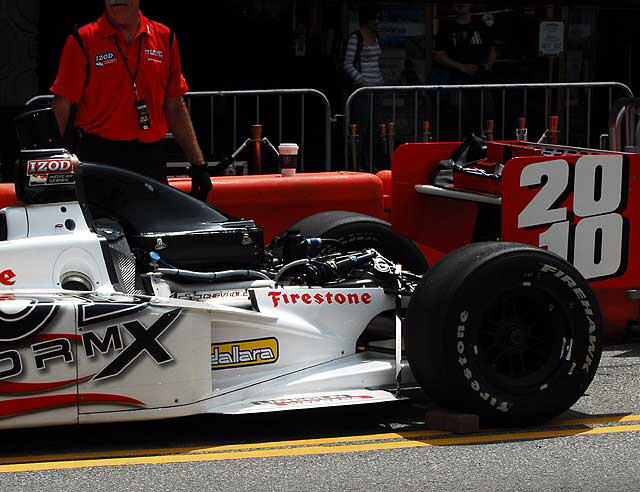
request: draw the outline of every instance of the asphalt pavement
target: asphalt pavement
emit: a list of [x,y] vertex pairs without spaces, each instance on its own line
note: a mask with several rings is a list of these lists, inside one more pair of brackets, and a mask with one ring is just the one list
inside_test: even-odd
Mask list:
[[482,429],[479,434],[461,435],[430,431],[425,425],[423,408],[408,403],[242,417],[202,417],[143,423],[0,431],[3,444],[0,454],[0,492],[75,491],[279,491],[464,490],[483,491],[628,491],[640,488],[640,343],[607,348],[593,384],[571,410],[545,426],[522,429]]

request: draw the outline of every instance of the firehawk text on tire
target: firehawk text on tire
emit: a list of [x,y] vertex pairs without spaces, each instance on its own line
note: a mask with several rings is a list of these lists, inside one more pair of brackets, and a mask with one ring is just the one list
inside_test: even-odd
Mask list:
[[484,422],[513,425],[543,421],[571,407],[585,391],[593,378],[601,356],[601,317],[597,302],[588,284],[575,268],[554,254],[529,246],[512,243],[475,243],[457,250],[434,265],[422,280],[409,304],[405,343],[411,368],[427,394],[442,406],[478,414]]

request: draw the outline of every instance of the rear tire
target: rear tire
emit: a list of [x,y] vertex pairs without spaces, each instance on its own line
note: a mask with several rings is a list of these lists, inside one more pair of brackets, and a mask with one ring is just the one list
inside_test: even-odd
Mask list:
[[[298,230],[304,237],[317,237],[331,239],[336,239],[343,243],[348,252],[372,247],[389,260],[401,264],[405,270],[420,274],[427,270],[428,266],[423,254],[414,242],[393,232],[389,223],[379,219],[358,213],[341,211],[330,211],[321,213],[304,219],[290,227],[291,231]],[[339,251],[338,247],[328,243],[320,253],[327,254]]]
[[596,299],[587,282],[576,269],[556,255],[534,247],[512,243],[474,243],[453,252],[434,265],[423,278],[408,306],[405,340],[408,358],[412,371],[427,394],[438,404],[455,410],[478,414],[483,422],[502,425],[521,425],[545,421],[570,408],[586,390],[593,378],[600,359],[602,347],[601,317]]

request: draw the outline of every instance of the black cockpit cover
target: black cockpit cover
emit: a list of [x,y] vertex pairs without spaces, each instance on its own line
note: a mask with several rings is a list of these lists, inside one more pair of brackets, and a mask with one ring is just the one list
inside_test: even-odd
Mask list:
[[96,164],[84,163],[81,167],[81,176],[79,194],[93,218],[108,217],[121,223],[131,246],[158,253],[167,262],[176,267],[202,271],[231,267],[244,268],[256,266],[263,260],[263,233],[252,221],[236,219],[172,187],[121,168]]

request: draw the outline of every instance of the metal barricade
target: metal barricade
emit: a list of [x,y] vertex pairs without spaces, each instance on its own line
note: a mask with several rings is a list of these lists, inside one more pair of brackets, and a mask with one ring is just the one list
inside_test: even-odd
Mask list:
[[640,152],[640,98],[622,98],[615,101],[610,112],[609,129],[610,149],[616,151]]
[[[296,127],[299,147],[299,164],[302,171],[305,167],[305,145],[307,137],[306,121],[308,117],[307,111],[308,103],[307,99],[312,98],[318,101],[322,109],[322,114],[313,120],[313,128],[322,128],[324,135],[323,145],[324,157],[324,167],[327,171],[331,169],[331,108],[327,97],[320,91],[313,89],[302,88],[294,89],[253,90],[229,91],[207,91],[189,92],[185,94],[185,101],[190,112],[194,111],[201,100],[208,104],[208,121],[209,129],[206,143],[209,157],[213,157],[216,141],[214,127],[214,121],[216,117],[216,108],[222,100],[230,101],[232,113],[231,123],[232,129],[232,148],[236,149],[240,140],[244,140],[248,135],[251,124],[261,124],[264,117],[265,98],[274,98],[277,107],[275,116],[277,128],[277,142],[282,142],[285,123],[284,119],[285,103],[289,102],[292,107],[294,98],[299,101],[299,125],[290,125]],[[249,116],[251,123],[239,129],[239,102],[241,98],[254,98],[255,103]],[[40,95],[29,100],[25,106],[45,106],[49,104],[54,96],[48,95]],[[314,131],[312,135],[316,139],[318,132]],[[242,112],[242,116],[247,116],[247,112]]]
[[[548,123],[552,117],[560,119],[560,135],[565,145],[592,147],[591,141],[603,137],[597,128],[607,129],[607,118],[613,101],[621,97],[634,97],[631,89],[624,84],[616,82],[586,82],[582,83],[542,83],[520,84],[390,86],[360,87],[349,96],[345,108],[344,135],[353,135],[353,124],[364,123],[365,131],[358,135],[363,148],[359,155],[366,155],[368,159],[362,167],[371,171],[374,166],[374,130],[381,123],[394,122],[397,129],[397,143],[424,141],[423,130],[426,124],[436,141],[449,140],[459,141],[464,137],[463,130],[471,126],[478,135],[490,134],[499,139],[515,139],[519,120],[530,118],[534,125],[528,127],[529,139],[537,127],[541,135],[549,128]],[[355,168],[357,164],[349,161],[349,142],[355,140],[347,138],[344,145],[344,158],[349,168]],[[400,105],[409,121],[399,121],[398,114]],[[388,121],[376,121],[385,110],[388,114]],[[358,116],[366,115],[365,119],[354,121],[354,111]],[[604,97],[596,98],[596,91],[605,93]],[[592,121],[594,115],[602,120],[598,124]],[[413,105],[413,111],[407,111],[407,105]],[[363,97],[367,104],[362,105]],[[599,101],[606,101],[606,106]]]

